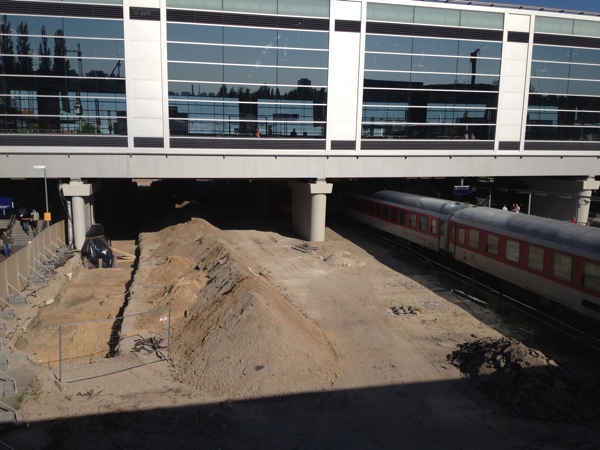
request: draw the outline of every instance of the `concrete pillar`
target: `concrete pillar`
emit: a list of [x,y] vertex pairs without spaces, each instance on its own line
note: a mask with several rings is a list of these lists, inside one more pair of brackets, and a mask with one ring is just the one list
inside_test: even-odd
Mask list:
[[[578,200],[578,205],[576,218],[578,223],[584,225],[588,223],[590,207],[591,203],[592,189],[584,189],[579,193]],[[589,179],[583,182],[583,188],[592,187]],[[600,182],[595,182],[595,189],[598,189],[598,183]]]
[[292,189],[292,229],[305,240],[313,242],[320,242],[325,240],[326,202],[326,195],[332,192],[333,185],[322,180],[311,183],[292,181],[288,182],[288,186]]
[[85,202],[83,197],[77,196],[73,196],[71,200],[72,204],[74,242],[75,248],[80,250],[85,240],[85,236],[87,229],[85,209]]
[[67,208],[67,243],[69,248],[73,248],[74,246],[73,230],[72,209],[72,205],[70,200],[66,200]]
[[93,185],[84,183],[80,180],[71,180],[70,183],[61,185],[62,192],[65,197],[71,197],[71,205],[73,224],[73,244],[76,249],[81,249],[84,242],[86,232],[93,223],[93,218],[92,205],[89,199],[94,194],[94,189]]

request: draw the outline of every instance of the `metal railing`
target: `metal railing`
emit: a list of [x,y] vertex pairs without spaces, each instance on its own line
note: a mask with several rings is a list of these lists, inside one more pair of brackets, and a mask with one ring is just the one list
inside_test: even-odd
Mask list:
[[61,221],[44,229],[24,247],[16,251],[0,264],[0,318],[14,318],[18,315],[14,306],[26,303],[26,297],[31,294],[35,295],[39,289],[47,284],[48,278],[52,276],[56,263],[65,257],[69,250],[65,240],[66,231],[65,222]]

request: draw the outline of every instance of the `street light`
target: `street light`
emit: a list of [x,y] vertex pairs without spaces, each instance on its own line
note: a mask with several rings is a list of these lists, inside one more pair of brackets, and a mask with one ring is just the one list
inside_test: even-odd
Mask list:
[[35,165],[34,164],[33,169],[39,170],[43,170],[44,172],[44,176],[45,198],[45,205],[46,209],[45,210],[43,220],[44,218],[44,222],[49,221],[51,220],[50,215],[48,201],[47,179],[46,174],[46,166],[44,165]]

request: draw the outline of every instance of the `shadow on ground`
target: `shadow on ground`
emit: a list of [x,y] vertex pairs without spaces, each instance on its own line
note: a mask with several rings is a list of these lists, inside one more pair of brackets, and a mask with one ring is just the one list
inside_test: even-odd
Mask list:
[[[2,443],[13,448],[71,449],[79,448],[112,449],[150,449],[154,448],[207,449],[416,449],[479,448],[497,449],[516,448],[564,448],[567,444],[572,448],[593,448],[600,438],[598,427],[581,424],[546,424],[538,421],[515,418],[470,387],[464,379],[448,382],[399,385],[374,388],[315,393],[143,411],[100,414],[27,424],[5,432],[1,439]],[[170,392],[157,392],[156,395],[170,395]]]

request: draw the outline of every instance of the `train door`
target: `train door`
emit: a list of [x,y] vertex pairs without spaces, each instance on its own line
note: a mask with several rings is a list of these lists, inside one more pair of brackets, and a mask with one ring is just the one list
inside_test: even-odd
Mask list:
[[441,251],[447,251],[447,241],[446,237],[448,234],[447,225],[448,227],[448,222],[440,219],[436,219],[439,220],[438,235],[438,249]]
[[457,236],[457,227],[455,223],[454,222],[448,221],[448,227],[447,246],[447,250],[450,254],[454,255],[456,254]]

